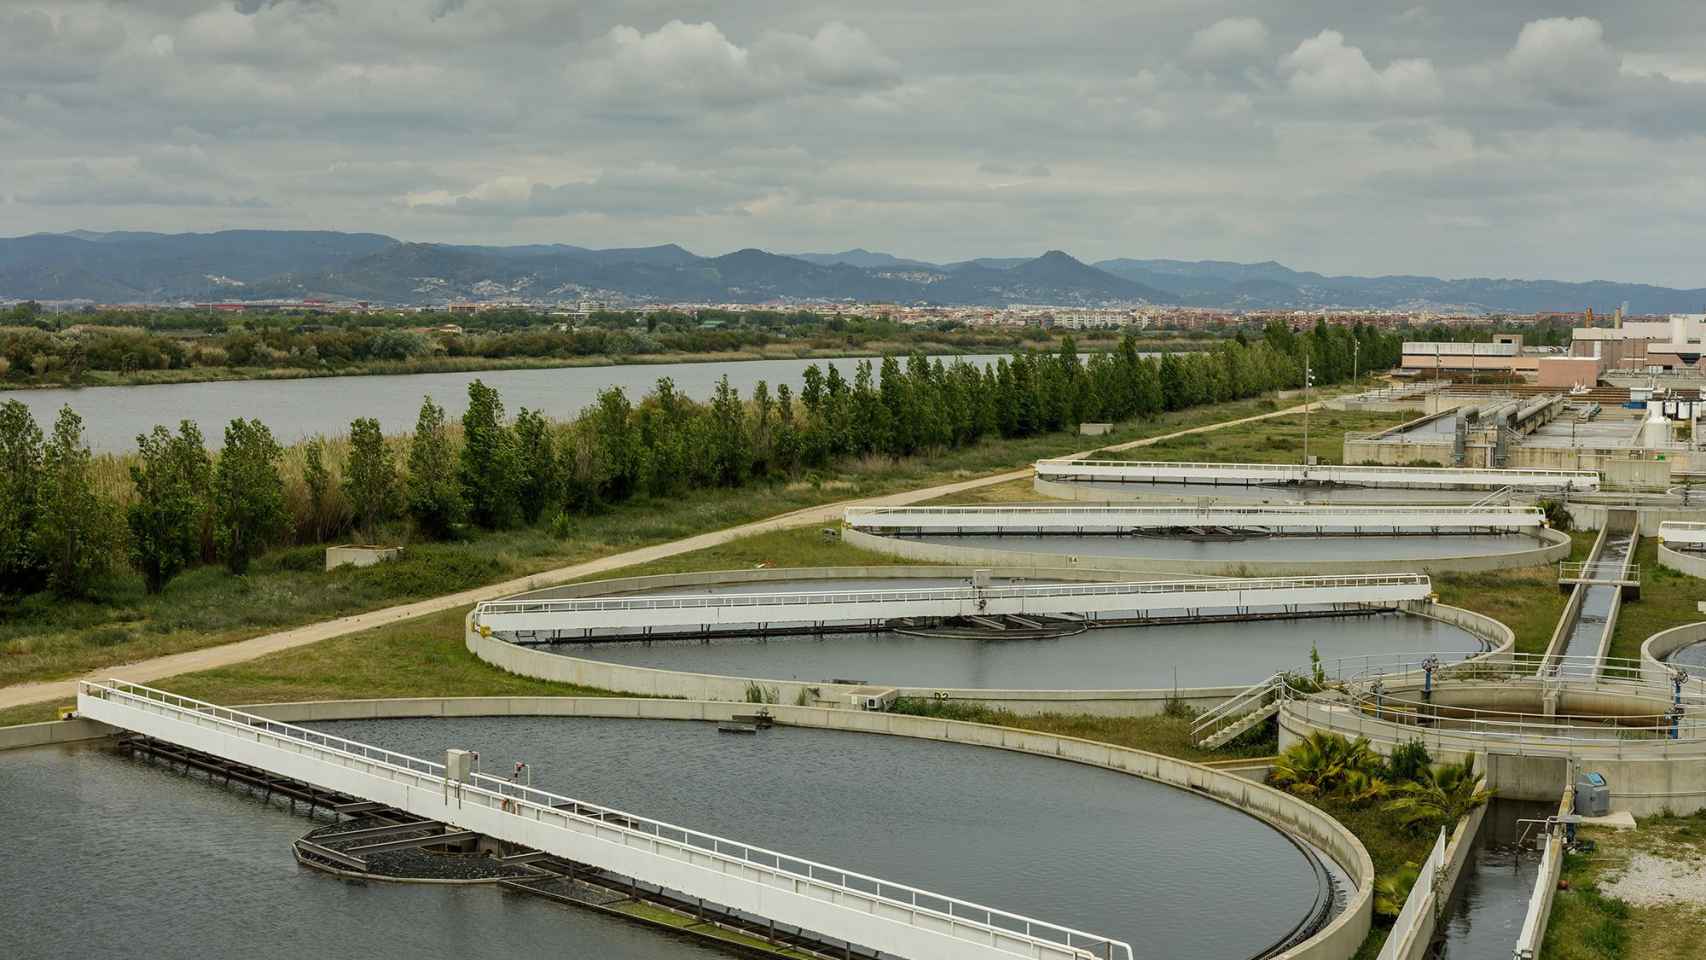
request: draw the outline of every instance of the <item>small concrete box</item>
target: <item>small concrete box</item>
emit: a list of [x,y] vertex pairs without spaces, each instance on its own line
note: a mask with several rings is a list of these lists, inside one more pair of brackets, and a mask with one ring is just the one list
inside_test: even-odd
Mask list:
[[1604,776],[1596,771],[1578,774],[1575,783],[1574,813],[1584,817],[1602,817],[1610,814],[1610,788]]
[[446,779],[455,782],[466,782],[471,779],[472,769],[472,763],[474,755],[471,751],[459,749],[447,749],[446,754]]
[[356,544],[345,544],[326,548],[325,563],[325,570],[329,571],[341,566],[350,565],[361,567],[370,566],[399,556],[402,548]]

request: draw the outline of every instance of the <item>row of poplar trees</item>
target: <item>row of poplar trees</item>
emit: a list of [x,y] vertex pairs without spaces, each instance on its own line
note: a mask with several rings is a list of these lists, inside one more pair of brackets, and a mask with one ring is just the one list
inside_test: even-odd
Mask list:
[[132,490],[122,499],[100,489],[79,418],[66,407],[45,437],[21,402],[0,404],[0,594],[48,588],[70,597],[86,593],[94,579],[124,557],[154,593],[188,567],[213,558],[240,575],[263,550],[286,542],[315,543],[354,531],[372,539],[402,520],[419,537],[435,539],[547,520],[561,530],[573,516],[638,497],[670,497],[692,489],[816,473],[848,458],[899,458],[963,447],[991,438],[1025,438],[1097,421],[1125,421],[1302,385],[1306,363],[1320,386],[1398,362],[1401,344],[1373,328],[1318,325],[1302,332],[1274,322],[1259,337],[1236,336],[1205,352],[1142,356],[1129,335],[1112,351],[1080,358],[1070,337],[1052,353],[1017,353],[986,366],[914,355],[856,362],[849,378],[834,363],[808,366],[798,388],[759,381],[745,398],[724,377],[706,402],[692,401],[665,378],[637,402],[613,387],[575,419],[560,423],[526,407],[509,419],[498,391],[476,379],[458,429],[430,397],[424,400],[412,435],[388,440],[374,418],[355,418],[339,461],[321,439],[306,444],[299,469],[286,478],[282,447],[260,420],[231,420],[215,456],[192,421],[142,434],[127,470]]

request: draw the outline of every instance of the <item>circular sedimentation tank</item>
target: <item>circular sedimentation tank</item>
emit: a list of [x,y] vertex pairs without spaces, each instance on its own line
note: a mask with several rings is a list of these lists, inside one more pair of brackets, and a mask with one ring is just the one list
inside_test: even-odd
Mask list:
[[1288,505],[1313,504],[1364,505],[1377,504],[1435,504],[1468,505],[1484,500],[1490,493],[1485,490],[1376,487],[1318,484],[1258,484],[1049,480],[1039,478],[1033,482],[1037,493],[1054,499],[1108,502],[1205,502]]
[[1163,576],[1263,576],[1377,572],[1437,572],[1530,566],[1567,556],[1569,537],[1555,532],[1436,533],[1420,532],[1351,534],[1271,533],[1254,530],[1215,532],[1156,529],[1133,534],[1004,532],[938,533],[876,533],[851,529],[843,535],[859,547],[924,561],[1017,566],[1031,563],[1051,565],[1079,564]]
[[[541,644],[535,649],[573,660],[683,674],[796,683],[858,683],[921,691],[957,690],[974,700],[978,691],[1044,691],[1070,697],[1071,691],[1155,691],[1191,694],[1243,687],[1310,661],[1312,653],[1327,661],[1363,657],[1381,658],[1427,650],[1462,659],[1489,650],[1489,638],[1442,619],[1399,612],[1305,608],[1265,610],[1252,615],[1208,608],[1152,623],[1120,622],[1056,632],[982,629],[900,628],[848,632],[732,635],[713,638],[624,636]],[[640,596],[703,595],[966,586],[970,577],[853,577],[780,579],[791,571],[768,571],[761,582],[732,580],[638,590],[620,582],[527,593],[526,600],[546,600],[562,594]],[[1046,574],[1023,582],[1046,582]]]
[[[756,736],[721,735],[711,723],[654,720],[501,717],[446,720],[369,720],[314,724],[321,730],[425,757],[452,745],[477,749],[492,768],[520,758],[530,764],[533,785],[884,877],[1142,943],[1146,955],[1252,957],[1320,922],[1332,885],[1317,853],[1262,820],[1198,794],[1108,770],[1008,751],[870,734],[779,727]],[[307,943],[382,959],[432,955],[449,943],[478,943],[481,951],[532,954],[542,942],[573,943],[579,955],[626,960],[728,956],[718,948],[588,912],[484,887],[346,884],[297,865],[289,849],[306,822],[279,806],[98,747],[47,747],[6,756],[0,798],[14,813],[13,842],[0,862],[0,881],[14,894],[0,911],[18,955],[126,954],[139,942],[160,955],[237,955],[295,960]],[[103,907],[73,925],[62,922],[65,889]],[[209,915],[243,921],[207,923]]]

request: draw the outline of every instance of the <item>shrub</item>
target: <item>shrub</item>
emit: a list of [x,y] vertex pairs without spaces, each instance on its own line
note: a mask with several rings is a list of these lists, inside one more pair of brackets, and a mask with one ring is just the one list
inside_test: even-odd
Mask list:
[[1419,738],[1414,738],[1393,749],[1388,757],[1386,766],[1388,779],[1396,783],[1412,782],[1417,780],[1431,767],[1432,758],[1423,741]]

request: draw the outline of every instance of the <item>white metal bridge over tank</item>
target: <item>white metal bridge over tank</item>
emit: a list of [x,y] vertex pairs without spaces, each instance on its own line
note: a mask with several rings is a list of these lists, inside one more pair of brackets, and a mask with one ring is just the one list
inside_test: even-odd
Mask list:
[[444,765],[119,680],[79,682],[78,714],[109,725],[399,809],[418,816],[597,867],[719,905],[910,960],[1132,960],[1126,943],[562,796],[477,773],[455,776]]
[[1556,490],[1576,492],[1596,491],[1599,487],[1598,473],[1577,471],[1380,466],[1166,462],[1086,460],[1040,460],[1034,465],[1037,477],[1045,480],[1091,482],[1245,485],[1269,485],[1306,483],[1399,488],[1509,488],[1519,491]]
[[852,507],[845,510],[845,523],[856,529],[880,533],[1004,533],[1117,534],[1150,529],[1203,528],[1257,529],[1274,532],[1507,532],[1537,529],[1545,525],[1544,515],[1538,508],[1506,506],[1072,506],[1007,506]]
[[1386,605],[1427,599],[1431,594],[1431,579],[1418,573],[1385,575],[1207,579],[1168,581],[1031,584],[745,594],[675,595],[538,600],[519,599],[482,602],[475,607],[474,624],[497,633],[553,632],[560,636],[597,631],[707,630],[732,625],[883,623],[912,618],[951,618],[1037,615],[1095,620],[1106,614],[1146,616],[1202,610],[1300,607],[1337,604]]

